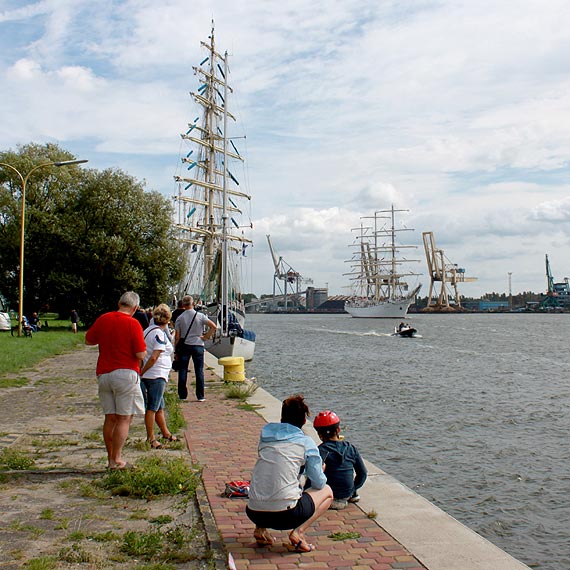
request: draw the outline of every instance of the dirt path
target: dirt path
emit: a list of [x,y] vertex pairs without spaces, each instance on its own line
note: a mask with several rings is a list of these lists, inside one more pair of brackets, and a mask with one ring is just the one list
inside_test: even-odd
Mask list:
[[[26,471],[0,469],[0,567],[4,570],[26,567],[40,570],[80,568],[85,569],[139,569],[152,567],[143,544],[128,545],[128,536],[140,542],[158,540],[175,555],[154,557],[153,562],[160,560],[163,564],[160,568],[182,568],[192,570],[211,568],[213,555],[210,550],[196,502],[180,495],[160,498],[149,501],[111,495],[96,484],[106,475],[106,455],[101,433],[103,418],[98,404],[96,379],[94,374],[97,349],[87,348],[44,361],[37,367],[12,376],[28,380],[26,386],[0,389],[0,457],[10,454],[14,462],[31,458],[35,463]],[[145,434],[143,420],[141,416],[133,422],[124,455],[131,464],[141,457],[155,454],[190,459],[183,444],[173,444],[167,450],[148,451],[144,445]]]

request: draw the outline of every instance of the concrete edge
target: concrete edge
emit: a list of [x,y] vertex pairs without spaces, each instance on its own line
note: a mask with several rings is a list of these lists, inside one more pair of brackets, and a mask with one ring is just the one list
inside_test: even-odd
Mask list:
[[[430,570],[490,570],[530,570],[530,568],[470,529],[372,463],[365,461],[369,473],[368,480],[360,491],[361,501],[357,504],[364,513],[376,512],[375,521],[401,544]],[[263,389],[259,388],[247,401],[253,405],[259,406],[256,412],[269,422],[280,422],[281,402]],[[316,431],[309,425],[303,430],[318,443]]]

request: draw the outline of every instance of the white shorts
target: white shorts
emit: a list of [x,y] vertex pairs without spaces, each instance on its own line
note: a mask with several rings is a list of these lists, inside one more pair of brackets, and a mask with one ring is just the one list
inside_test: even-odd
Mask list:
[[104,415],[113,414],[128,416],[133,415],[145,415],[145,410],[144,401],[140,384],[139,374],[136,371],[128,369],[118,369],[108,373],[102,374],[98,376],[98,393]]

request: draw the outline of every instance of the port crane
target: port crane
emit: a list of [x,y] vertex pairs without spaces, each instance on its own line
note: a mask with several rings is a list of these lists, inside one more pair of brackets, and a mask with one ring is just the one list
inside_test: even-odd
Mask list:
[[[427,307],[428,310],[438,310],[449,311],[460,309],[461,305],[458,290],[458,283],[473,282],[478,279],[474,277],[466,277],[465,270],[450,262],[446,258],[442,249],[436,248],[435,240],[432,232],[422,232],[423,239],[428,269],[430,276],[430,284]],[[450,305],[450,299],[454,299],[454,305]],[[435,291],[439,285],[439,294]]]
[[541,302],[540,307],[542,308],[555,307],[562,307],[570,304],[570,281],[568,277],[564,278],[564,282],[555,283],[551,270],[548,254],[546,254],[545,259],[547,283],[547,291],[545,299]]
[[[277,293],[275,291],[279,290],[281,296],[284,300],[284,310],[287,311],[288,301],[288,295],[301,295],[301,285],[307,283],[312,283],[312,279],[302,277],[300,273],[294,270],[289,264],[285,262],[281,256],[277,257],[271,242],[270,235],[266,235],[275,269],[273,284],[273,299],[276,304]],[[287,292],[289,288],[290,293]]]

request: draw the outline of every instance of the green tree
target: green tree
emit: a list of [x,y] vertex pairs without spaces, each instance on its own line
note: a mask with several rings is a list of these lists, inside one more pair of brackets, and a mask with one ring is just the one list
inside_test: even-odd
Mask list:
[[[99,171],[75,167],[63,168],[46,167],[37,171],[28,183],[26,198],[26,228],[24,282],[24,305],[26,314],[47,304],[66,318],[72,308],[77,308],[84,323],[90,324],[99,313],[114,308],[121,293],[130,289],[137,291],[143,304],[152,305],[169,300],[170,289],[181,279],[183,253],[179,244],[174,239],[172,227],[172,207],[168,200],[157,192],[146,192],[143,184],[120,170]],[[17,177],[8,170],[0,168],[0,261],[2,265],[0,276],[0,290],[13,301],[17,296],[21,191]],[[42,162],[73,160],[73,156],[54,145],[39,145],[31,144],[19,148],[17,152],[0,153],[0,162],[11,164],[24,173]]]

